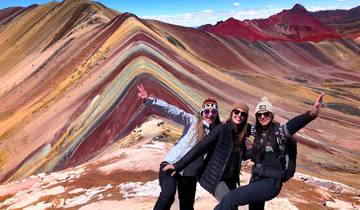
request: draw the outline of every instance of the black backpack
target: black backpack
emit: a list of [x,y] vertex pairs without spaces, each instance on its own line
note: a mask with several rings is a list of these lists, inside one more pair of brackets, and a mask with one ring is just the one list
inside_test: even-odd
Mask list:
[[[273,147],[274,151],[279,158],[283,166],[283,168],[285,172],[282,181],[285,182],[287,181],[294,176],[296,169],[297,147],[297,143],[295,139],[291,137],[290,138],[286,137],[284,129],[284,125],[280,125],[279,123],[274,123],[275,141],[270,138],[270,142],[272,147]],[[255,139],[256,129],[255,124],[254,123],[251,127],[251,134]]]

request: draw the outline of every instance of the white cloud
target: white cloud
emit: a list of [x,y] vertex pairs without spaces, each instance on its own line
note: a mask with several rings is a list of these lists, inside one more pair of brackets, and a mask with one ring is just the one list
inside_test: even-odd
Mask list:
[[309,11],[313,11],[312,12],[318,11],[329,10],[333,10],[339,8],[337,7],[333,5],[334,6],[321,7],[323,6],[316,6],[305,8]]
[[234,4],[233,2],[233,7],[238,8],[240,7],[240,3],[236,2]]
[[169,15],[147,16],[143,16],[140,18],[151,19],[155,19],[160,21],[178,25],[194,27],[192,26],[198,26],[206,24],[214,24],[219,21],[225,20],[231,17],[233,17],[240,20],[251,19],[266,18],[283,10],[283,8],[267,8],[269,9],[253,10],[248,10],[244,9],[239,11],[215,11],[208,9],[198,12]]
[[339,2],[345,2],[347,0],[336,0]]
[[206,9],[206,10],[201,11],[204,13],[210,13],[214,12],[210,9]]
[[173,24],[187,26],[198,26],[209,23],[213,23],[219,20],[221,20],[225,17],[220,13],[216,13],[213,11],[209,9],[198,12],[171,15],[167,15],[149,16],[143,16],[142,18],[150,19],[154,19]]
[[254,10],[243,10],[229,14],[230,16],[240,20],[250,19],[254,19],[267,18],[270,16],[275,14],[278,13],[284,9],[282,8],[268,8],[270,9]]
[[[236,9],[229,11],[214,11],[211,9],[207,9],[197,12],[186,13],[170,15],[143,16],[140,18],[151,19],[155,19],[160,21],[178,25],[193,27],[200,26],[206,24],[214,24],[219,21],[223,21],[231,17],[233,17],[240,20],[251,19],[267,18],[270,16],[278,13],[285,9],[290,9],[288,8],[277,8],[273,5],[269,5],[265,8],[261,9]],[[352,7],[330,5],[325,7],[320,6],[312,7],[305,7],[309,11],[331,10],[338,9],[349,9]]]

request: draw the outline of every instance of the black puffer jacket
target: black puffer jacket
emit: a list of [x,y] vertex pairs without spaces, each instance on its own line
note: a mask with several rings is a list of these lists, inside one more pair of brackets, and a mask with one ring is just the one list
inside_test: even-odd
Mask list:
[[[256,175],[256,178],[266,177],[270,177],[275,178],[279,181],[283,181],[285,169],[285,156],[282,163],[279,155],[280,153],[280,147],[279,142],[275,139],[278,131],[277,127],[281,126],[285,136],[286,141],[293,141],[289,138],[298,131],[312,121],[315,117],[311,116],[310,112],[306,112],[305,114],[299,115],[293,118],[286,123],[281,125],[272,121],[270,125],[266,130],[260,129],[256,129],[255,136],[254,144],[250,154],[250,151],[248,153],[255,164],[253,168],[253,179]],[[261,125],[258,124],[257,127],[261,129]],[[278,155],[276,150],[279,150]],[[284,146],[286,146],[284,141]]]
[[[214,130],[207,135],[204,140],[200,142],[189,151],[184,157],[174,164],[176,171],[180,171],[189,163],[193,160],[202,155],[208,153],[206,158],[208,162],[202,175],[199,182],[200,182],[201,186],[209,192],[214,194],[216,187],[220,181],[223,176],[223,174],[235,145],[234,140],[233,126],[231,122],[227,122],[225,125],[221,125],[217,126]],[[240,164],[242,157],[239,157],[240,161],[238,163],[235,167],[235,171],[240,172]],[[245,149],[245,141],[241,141],[244,143],[240,147],[241,151]],[[233,177],[235,182],[239,183],[239,176]],[[244,154],[244,152],[240,152],[240,154]]]
[[[202,155],[197,158],[196,158],[185,167],[183,171],[182,176],[200,176],[203,170],[205,165],[208,160],[206,157],[204,161],[204,155]],[[205,128],[205,130],[209,129],[209,133],[219,125],[217,123],[213,123],[207,128]],[[208,135],[207,133],[205,136]]]

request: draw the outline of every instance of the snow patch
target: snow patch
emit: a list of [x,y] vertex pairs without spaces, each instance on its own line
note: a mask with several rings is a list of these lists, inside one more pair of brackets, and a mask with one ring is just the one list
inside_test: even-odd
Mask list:
[[48,196],[61,194],[65,192],[65,188],[62,186],[58,186],[56,187],[48,190],[40,191],[35,191],[31,192],[27,191],[21,191],[15,194],[15,196],[4,201],[2,205],[0,207],[10,205],[7,209],[11,209],[22,208],[31,204],[37,201],[42,197]]
[[37,203],[36,205],[29,206],[23,209],[24,210],[44,210],[48,208],[51,208],[52,207],[52,203],[51,203],[39,202],[41,203]]
[[[156,180],[145,182],[132,182],[122,183],[117,186],[116,187],[120,189],[120,193],[122,193],[124,198],[145,197],[158,197],[161,191],[158,178]],[[209,195],[209,193],[198,184],[197,185],[196,192],[196,196],[195,198],[196,200]]]
[[294,176],[297,180],[301,180],[308,184],[318,187],[323,187],[333,192],[338,193],[343,193],[360,194],[360,190],[354,188],[344,184],[337,182],[323,179],[308,175],[300,173],[295,173],[295,176]]
[[68,194],[74,194],[83,192],[86,190],[83,188],[76,188],[76,189],[69,191]]
[[40,173],[36,175],[40,178],[42,178],[46,177],[46,174],[45,173]]
[[122,193],[124,198],[138,197],[143,196],[157,197],[159,195],[160,191],[159,183],[158,179],[144,183],[142,182],[132,182],[122,183],[117,186],[117,188],[120,188],[120,192]]
[[357,207],[352,205],[351,203],[336,199],[334,199],[334,202],[330,201],[326,201],[326,206],[331,208],[340,209],[354,210],[359,209],[357,205]]
[[110,184],[109,184],[103,187],[95,187],[88,189],[87,189],[85,193],[79,196],[72,198],[66,200],[65,203],[64,208],[68,208],[73,207],[87,203],[98,194],[114,187]]
[[152,144],[146,144],[141,146],[141,148],[149,148],[154,149],[165,150],[165,146],[166,144],[164,142],[152,141]]

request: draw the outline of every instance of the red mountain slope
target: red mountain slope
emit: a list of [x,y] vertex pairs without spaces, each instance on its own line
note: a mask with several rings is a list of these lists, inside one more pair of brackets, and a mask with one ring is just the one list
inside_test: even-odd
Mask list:
[[199,29],[205,31],[215,34],[219,35],[234,36],[232,37],[243,38],[249,40],[268,40],[266,34],[264,34],[260,31],[239,20],[232,18],[230,18],[223,22],[222,21],[213,26],[209,24],[200,27]]
[[330,10],[315,12],[313,12],[310,14],[322,22],[337,30],[339,33],[343,34],[347,37],[357,38],[360,34],[360,6],[347,10]]
[[325,40],[340,38],[341,36],[336,30],[330,27],[313,17],[303,6],[296,4],[292,9],[283,11],[266,19],[246,20],[244,22],[231,18],[224,22],[220,22],[213,26],[206,25],[206,26],[200,28],[201,30],[220,35],[226,35],[249,40],[274,40],[297,41],[312,41],[317,42]]
[[32,5],[30,6],[25,8],[23,7],[11,7],[0,10],[0,25],[4,25],[11,21],[11,20],[24,12],[28,10],[30,10],[37,6],[38,5]]

